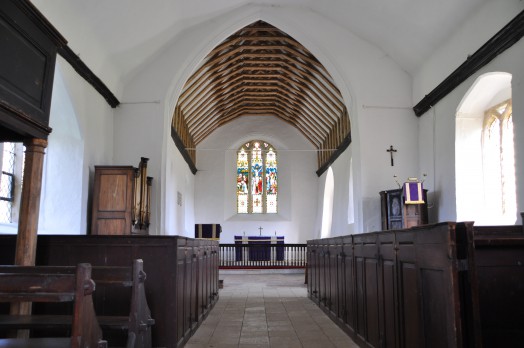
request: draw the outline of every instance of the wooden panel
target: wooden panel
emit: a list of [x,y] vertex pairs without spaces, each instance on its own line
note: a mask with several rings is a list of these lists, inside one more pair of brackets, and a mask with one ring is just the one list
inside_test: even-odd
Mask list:
[[448,345],[448,337],[454,333],[448,332],[446,323],[448,319],[446,314],[446,309],[449,299],[446,298],[446,292],[442,291],[441,287],[447,283],[442,270],[420,269],[422,289],[421,295],[423,312],[424,341],[425,347],[444,347]]
[[366,340],[365,323],[365,292],[366,290],[364,286],[365,285],[364,274],[364,259],[360,257],[355,257],[355,281],[356,289],[355,300],[356,304],[355,309],[356,309],[355,332],[356,334]]
[[524,232],[521,226],[480,226],[475,228],[475,259],[477,266],[477,272],[479,284],[479,303],[482,331],[482,338],[484,347],[518,347],[524,340],[524,318],[522,314],[524,310],[524,266]]
[[4,0],[0,9],[0,45],[2,53],[0,59],[0,141],[18,141],[32,137],[46,139],[51,130],[48,126],[56,55],[58,48],[66,44],[65,40],[29,1]]
[[381,313],[383,313],[383,324],[380,325],[381,331],[380,336],[384,341],[386,347],[396,347],[396,326],[397,322],[396,317],[397,312],[396,309],[396,302],[395,265],[394,261],[386,260],[381,263],[383,285],[379,292],[381,304]]
[[99,219],[97,222],[97,234],[114,235],[122,235],[127,234],[127,223],[125,219]]
[[131,166],[95,166],[95,178],[93,192],[92,217],[91,234],[124,235],[129,235],[132,231],[132,217],[135,169]]
[[185,295],[185,287],[186,279],[185,281],[186,265],[186,256],[184,248],[179,248],[177,251],[177,263],[176,270],[177,276],[176,283],[176,308],[178,309],[175,314],[176,318],[176,323],[175,328],[177,335],[178,340],[176,341],[177,346],[182,345],[184,341],[185,329],[184,325],[185,321],[185,308],[184,304],[185,300],[184,293]]
[[320,244],[320,261],[319,284],[319,296],[320,304],[325,307],[328,295],[329,287],[329,276],[330,274],[328,269],[329,265],[329,256],[328,252],[329,252],[327,244]]
[[99,211],[106,211],[113,212],[118,211],[122,212],[127,210],[127,195],[131,193],[128,190],[128,174],[101,174],[99,178],[100,182],[100,190],[98,203],[99,207]]
[[397,261],[396,254],[395,237],[395,233],[380,233],[377,237],[380,258],[379,259],[379,278],[378,282],[379,286],[378,302],[379,308],[379,321],[380,337],[386,347],[394,347],[398,345],[397,334],[396,336],[398,322],[397,317],[398,313],[397,304],[397,283],[396,279],[397,275],[396,269]]
[[328,299],[327,306],[331,313],[334,318],[337,318],[339,314],[338,311],[338,306],[339,300],[337,280],[337,273],[339,254],[340,242],[337,246],[337,239],[331,239],[328,246],[328,250],[329,252],[328,257],[329,267],[328,265],[329,279],[329,292],[327,295]]
[[369,343],[375,347],[379,346],[380,339],[379,334],[379,318],[378,307],[379,303],[378,290],[378,259],[367,258],[365,261],[365,300],[364,307],[365,305],[366,329],[366,338]]
[[343,251],[344,275],[343,279],[344,297],[344,309],[343,311],[344,315],[342,319],[345,324],[344,325],[348,331],[353,333],[356,325],[355,304],[355,277],[354,268],[353,245],[352,237],[344,237],[343,242]]
[[4,92],[8,90],[14,94],[22,98],[37,109],[41,108],[43,93],[43,85],[46,69],[47,57],[30,39],[24,36],[4,20],[0,16],[0,47],[2,47],[2,64],[0,64],[0,79]]
[[[478,320],[477,282],[473,250],[472,224],[443,223],[402,230],[363,234],[331,239],[308,241],[308,248],[314,249],[330,244],[330,253],[338,252],[337,272],[331,272],[332,265],[322,256],[318,272],[321,276],[320,291],[333,281],[326,282],[326,274],[336,274],[337,301],[345,307],[335,311],[330,310],[321,302],[320,307],[361,346],[374,347],[481,347]],[[340,245],[343,249],[337,249],[336,245]]]

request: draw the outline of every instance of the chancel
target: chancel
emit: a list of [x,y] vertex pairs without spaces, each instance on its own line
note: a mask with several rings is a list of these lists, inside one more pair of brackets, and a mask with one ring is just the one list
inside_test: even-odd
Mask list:
[[[146,339],[134,339],[135,347],[181,347],[196,338],[195,346],[239,345],[392,346],[512,347],[522,345],[524,296],[522,290],[524,247],[521,215],[524,210],[524,138],[523,113],[524,2],[515,0],[421,1],[385,1],[330,0],[322,2],[300,0],[230,1],[138,1],[2,0],[0,10],[0,266],[14,266],[28,283],[16,282],[16,294],[1,294],[0,317],[0,345],[61,345],[73,336],[85,346],[131,346],[136,333],[128,322],[118,331],[110,322],[117,312],[145,319]],[[294,273],[304,276],[290,307],[312,311],[311,301],[320,307],[345,335],[324,328],[320,312],[299,318],[318,317],[319,321],[300,322],[290,314],[286,343],[274,335],[271,311],[259,309],[258,335],[242,329],[228,336],[216,327],[201,329],[219,301],[222,289],[233,297],[242,291],[217,287],[222,276],[240,271]],[[96,332],[91,335],[49,307],[18,300],[54,271],[65,283],[71,307],[93,300],[84,319]],[[110,297],[104,283],[93,287],[95,282],[119,282]],[[84,295],[73,291],[75,278],[86,284]],[[99,279],[100,266],[112,270],[109,279]],[[53,337],[66,325],[69,337]],[[20,341],[2,334],[19,330]],[[306,323],[316,334],[314,339],[302,329]],[[134,261],[144,265],[134,274]],[[243,308],[246,319],[255,310]],[[42,333],[41,324],[55,328]],[[41,314],[53,319],[43,324]]]

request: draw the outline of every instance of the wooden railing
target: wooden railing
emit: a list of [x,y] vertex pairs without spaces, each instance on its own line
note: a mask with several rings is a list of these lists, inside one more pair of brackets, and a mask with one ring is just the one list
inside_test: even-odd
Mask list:
[[305,268],[307,256],[307,244],[220,244],[220,262],[219,267],[222,269],[282,269]]

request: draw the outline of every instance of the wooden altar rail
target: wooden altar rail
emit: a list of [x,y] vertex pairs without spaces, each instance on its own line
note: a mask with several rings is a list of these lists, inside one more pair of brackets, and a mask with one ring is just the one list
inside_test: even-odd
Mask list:
[[471,223],[442,223],[404,230],[379,232],[308,241],[308,292],[310,298],[362,347],[482,347],[478,309],[478,291],[473,248],[473,228]]
[[[305,268],[307,259],[307,244],[289,244],[219,244],[220,251],[219,266],[220,269],[288,269]],[[260,257],[261,254],[270,257]]]

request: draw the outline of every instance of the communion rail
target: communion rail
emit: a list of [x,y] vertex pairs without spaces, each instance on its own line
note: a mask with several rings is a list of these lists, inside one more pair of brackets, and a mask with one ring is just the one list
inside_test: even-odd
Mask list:
[[305,268],[307,257],[307,244],[219,244],[220,254],[220,258],[219,269],[284,269]]

